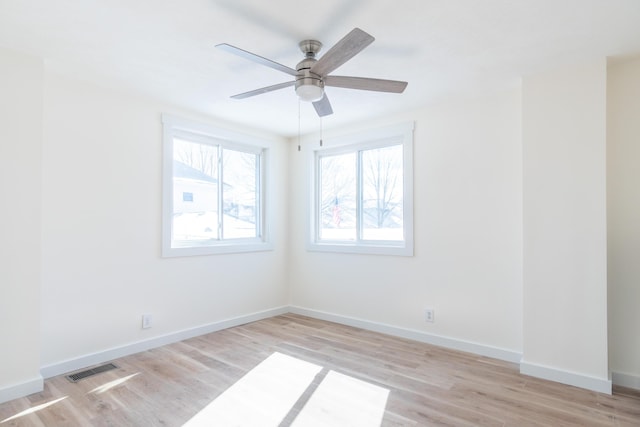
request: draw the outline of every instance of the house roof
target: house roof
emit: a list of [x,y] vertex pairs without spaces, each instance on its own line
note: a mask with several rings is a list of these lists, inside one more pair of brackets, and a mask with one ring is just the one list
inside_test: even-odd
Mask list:
[[180,178],[187,179],[204,182],[213,183],[217,183],[218,180],[188,165],[177,160],[173,160],[173,174],[174,178]]

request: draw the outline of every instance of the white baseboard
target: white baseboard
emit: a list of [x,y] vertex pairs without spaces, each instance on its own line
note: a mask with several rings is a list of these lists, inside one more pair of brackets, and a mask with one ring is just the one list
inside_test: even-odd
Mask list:
[[75,358],[41,367],[41,373],[44,378],[49,378],[74,371],[136,353],[209,333],[287,313],[290,309],[286,306],[258,312],[246,315],[224,320],[201,326],[164,335],[122,346],[91,354],[85,355]]
[[608,379],[600,378],[541,365],[521,361],[520,366],[520,371],[522,374],[557,382],[594,391],[608,394],[612,394],[612,380]]
[[522,361],[522,354],[515,351],[428,333],[411,329],[295,306],[283,306],[271,309],[220,321],[126,345],[48,365],[41,368],[41,376],[21,384],[0,389],[0,403],[43,390],[43,379],[67,373],[143,351],[213,332],[290,312],[346,325],[435,345],[520,364],[520,372],[523,374],[579,387],[603,393],[611,394],[612,383],[618,385],[640,390],[640,377],[622,373],[613,373],[612,380],[597,378]]
[[12,385],[0,388],[0,403],[2,403],[42,391],[44,387],[43,377],[39,374],[38,376],[22,383]]
[[629,374],[617,372],[613,372],[612,375],[613,384],[619,386],[625,387],[637,390],[640,390],[640,376],[636,375]]
[[403,328],[385,324],[310,309],[294,306],[290,306],[290,312],[310,317],[333,322],[399,337],[410,339],[416,341],[480,355],[514,363],[519,363],[522,357],[521,353],[514,351],[467,341],[431,334],[416,330]]
[[292,306],[289,310],[294,313],[320,319],[410,339],[417,341],[471,353],[519,364],[521,373],[527,375],[607,394],[612,394],[612,383],[618,385],[636,389],[640,389],[640,377],[621,373],[613,373],[613,379],[604,379],[525,362],[522,359],[522,353],[476,343],[430,334],[423,332],[334,314],[300,307]]

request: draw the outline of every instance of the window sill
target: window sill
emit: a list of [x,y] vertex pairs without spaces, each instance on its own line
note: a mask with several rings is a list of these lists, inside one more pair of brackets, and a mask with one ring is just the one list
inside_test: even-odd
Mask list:
[[344,243],[328,242],[326,243],[312,243],[307,245],[307,250],[313,252],[321,252],[344,253],[354,254],[377,255],[404,256],[409,257],[413,256],[413,249],[412,245],[366,244],[354,244]]
[[269,242],[254,243],[220,243],[215,245],[171,248],[167,247],[163,248],[162,256],[166,258],[190,256],[199,256],[225,254],[256,252],[270,251],[274,249],[273,244]]

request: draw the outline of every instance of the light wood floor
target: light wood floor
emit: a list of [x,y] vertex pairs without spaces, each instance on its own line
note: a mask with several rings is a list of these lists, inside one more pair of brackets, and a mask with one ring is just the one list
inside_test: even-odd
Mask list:
[[[181,426],[254,367],[276,351],[390,390],[382,422],[383,426],[439,425],[464,426],[640,426],[640,392],[619,388],[610,396],[521,375],[513,364],[296,315],[288,314],[236,327],[115,360],[119,368],[73,383],[62,376],[46,380],[43,392],[0,405],[0,426]],[[280,425],[290,425],[309,397],[302,396]],[[34,412],[14,417],[31,408]]]

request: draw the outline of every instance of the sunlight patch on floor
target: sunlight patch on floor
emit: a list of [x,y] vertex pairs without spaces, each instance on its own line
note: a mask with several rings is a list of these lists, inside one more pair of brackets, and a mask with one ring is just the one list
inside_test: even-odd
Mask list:
[[334,371],[329,371],[316,388],[313,381],[323,368],[318,365],[276,352],[259,364],[186,423],[183,427],[216,426],[278,427],[305,392],[312,394],[291,425],[296,427],[335,426],[372,427],[381,425],[389,393],[389,390]]
[[184,425],[188,427],[220,425],[237,426],[278,426],[310,384],[318,373],[322,370],[320,366],[278,353],[274,353],[239,380]]
[[121,384],[136,376],[140,373],[136,373],[119,379],[117,379],[109,382],[95,388],[87,393],[101,394]]
[[63,397],[59,398],[52,401],[35,406],[30,408],[10,417],[0,421],[0,424],[19,418],[23,416],[31,414],[46,408],[55,404],[67,398],[68,396]]
[[380,426],[386,406],[389,390],[349,376],[334,371],[330,371],[313,394],[293,423],[291,427],[340,426],[364,427],[375,426]]

